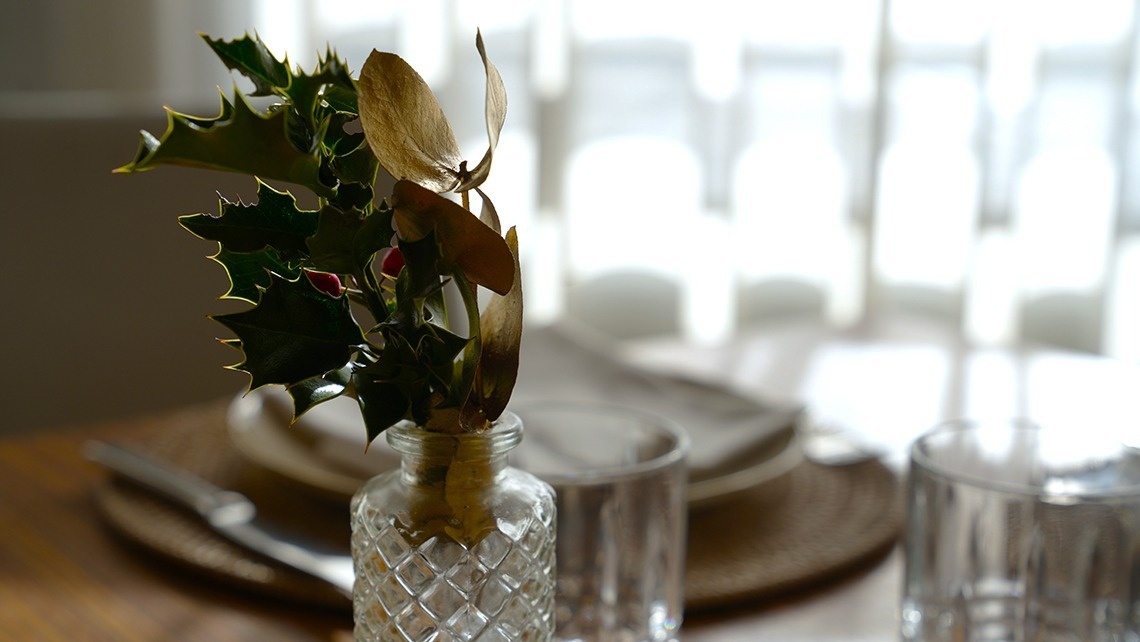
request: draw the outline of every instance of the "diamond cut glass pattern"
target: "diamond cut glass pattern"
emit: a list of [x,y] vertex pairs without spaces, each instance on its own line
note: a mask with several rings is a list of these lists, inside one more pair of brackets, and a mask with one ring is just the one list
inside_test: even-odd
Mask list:
[[[518,435],[504,439],[496,430],[473,437],[487,442],[454,446],[455,436],[434,435],[415,428],[396,435],[394,446],[403,454],[403,467],[369,481],[354,498],[352,547],[357,579],[354,597],[355,635],[357,640],[460,642],[551,641],[553,632],[555,513],[552,489],[534,476],[505,465],[505,451],[518,442]],[[432,440],[448,442],[438,448],[452,455],[441,456]],[[447,458],[475,457],[457,464]],[[510,429],[522,428],[512,415]],[[452,475],[458,466],[467,467]]]

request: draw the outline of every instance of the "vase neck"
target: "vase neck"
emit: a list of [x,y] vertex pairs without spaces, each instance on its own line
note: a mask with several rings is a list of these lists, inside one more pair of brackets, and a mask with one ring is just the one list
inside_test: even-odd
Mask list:
[[478,433],[451,434],[428,431],[420,427],[409,424],[402,424],[389,429],[387,433],[387,441],[401,456],[401,470],[404,483],[416,486],[446,485],[453,488],[467,487],[474,488],[488,486],[507,466],[507,453],[521,441],[522,425],[515,414],[505,413],[485,431]]

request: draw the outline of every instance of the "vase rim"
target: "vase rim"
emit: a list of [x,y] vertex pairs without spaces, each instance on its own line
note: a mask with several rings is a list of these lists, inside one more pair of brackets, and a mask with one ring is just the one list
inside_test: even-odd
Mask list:
[[385,433],[387,441],[392,448],[402,454],[414,454],[420,452],[425,444],[453,444],[455,449],[474,446],[484,455],[491,456],[506,453],[522,441],[523,425],[518,416],[509,411],[504,411],[486,430],[478,432],[446,433],[429,431],[410,421],[401,422],[389,428]]

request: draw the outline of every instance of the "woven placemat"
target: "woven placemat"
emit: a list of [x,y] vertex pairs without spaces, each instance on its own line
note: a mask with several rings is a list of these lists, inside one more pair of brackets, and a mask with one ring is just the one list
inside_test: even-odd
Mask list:
[[900,489],[896,476],[876,459],[846,466],[826,466],[804,462],[783,477],[733,497],[723,504],[690,513],[689,544],[686,571],[686,609],[690,611],[725,607],[777,597],[835,580],[884,557],[894,547],[902,527],[903,511]]
[[[693,611],[767,599],[838,578],[884,555],[893,546],[901,526],[901,508],[895,475],[876,461],[830,468],[805,462],[783,477],[691,513],[686,583],[686,608]],[[127,482],[113,479],[95,492],[96,505],[108,523],[127,540],[187,570],[237,587],[295,602],[333,608],[349,608],[348,602],[334,590],[298,572],[257,556],[213,533],[196,515]],[[250,464],[230,446],[225,427],[226,400],[149,420],[145,433],[135,445],[224,487],[242,492],[255,501],[263,515],[305,534],[333,550],[347,551],[349,528],[345,505],[317,496],[277,474]]]
[[[133,544],[174,564],[178,569],[241,589],[298,603],[333,608],[350,608],[344,596],[322,582],[251,552],[213,532],[197,514],[132,483],[114,477],[95,491],[96,507],[112,528]],[[259,515],[303,535],[329,550],[347,552],[350,533],[346,507],[313,497],[305,489],[269,471],[249,464],[230,446],[224,422],[229,399],[143,420],[144,433],[130,444],[227,489],[240,491],[256,503]]]

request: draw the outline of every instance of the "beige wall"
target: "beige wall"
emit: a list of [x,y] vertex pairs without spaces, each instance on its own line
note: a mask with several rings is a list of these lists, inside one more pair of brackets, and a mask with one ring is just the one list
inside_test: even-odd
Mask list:
[[138,175],[112,175],[111,169],[132,159],[140,127],[160,133],[165,123],[160,118],[111,120],[0,120],[0,139],[6,143],[0,162],[0,211],[5,226],[0,236],[0,265],[4,286],[0,301],[0,398],[4,400],[0,434],[127,416],[233,394],[247,384],[245,374],[223,370],[221,365],[238,361],[240,354],[214,341],[225,329],[205,316],[235,309],[231,302],[216,301],[228,284],[222,268],[206,258],[216,250],[212,243],[195,238],[176,224],[177,214],[217,210],[217,190],[230,197],[253,198],[252,179],[210,171],[164,168]]

